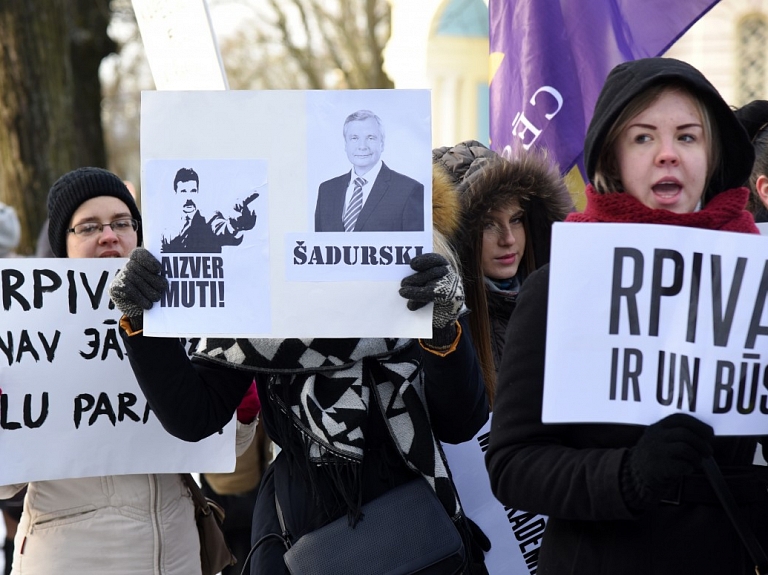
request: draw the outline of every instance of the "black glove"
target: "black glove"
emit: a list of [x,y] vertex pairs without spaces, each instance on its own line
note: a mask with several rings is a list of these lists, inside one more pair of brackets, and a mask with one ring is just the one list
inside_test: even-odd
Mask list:
[[703,459],[712,455],[711,439],[715,436],[712,427],[687,414],[677,413],[666,417],[647,428],[636,445],[629,450],[622,463],[622,491],[628,505],[635,510],[641,510],[664,494],[665,490],[686,474],[690,474],[699,468]]
[[433,319],[433,337],[430,343],[438,348],[450,346],[456,336],[455,322],[465,309],[463,284],[460,276],[442,255],[435,253],[427,253],[412,258],[410,264],[415,273],[403,279],[399,291],[400,295],[408,300],[407,306],[410,311],[418,310],[429,302],[434,302]]
[[491,548],[491,542],[481,528],[473,521],[467,517],[466,519],[470,534],[470,564],[469,572],[473,575],[487,575],[488,571],[484,564],[485,553],[489,552]]
[[163,292],[167,289],[167,279],[161,275],[163,266],[149,251],[143,248],[137,248],[132,251],[128,262],[111,283],[109,290],[110,297],[121,312],[128,318],[135,331],[142,328],[143,311],[151,308],[154,302],[159,301]]

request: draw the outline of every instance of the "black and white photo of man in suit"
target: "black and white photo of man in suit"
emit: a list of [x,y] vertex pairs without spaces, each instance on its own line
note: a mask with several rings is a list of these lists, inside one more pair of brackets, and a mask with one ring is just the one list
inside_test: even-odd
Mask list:
[[161,253],[221,253],[223,246],[239,246],[243,240],[242,232],[253,229],[257,218],[255,213],[248,208],[248,202],[259,196],[255,193],[241,204],[237,204],[232,208],[236,216],[227,218],[218,210],[210,218],[206,218],[201,214],[195,201],[199,193],[199,176],[193,169],[180,168],[174,180],[174,191],[181,201],[181,225],[178,233],[171,237],[162,237]]
[[353,231],[357,232],[400,231],[424,231],[424,185],[391,169],[381,159],[385,138],[384,127],[379,117],[369,110],[359,110],[346,117],[343,129],[346,154],[353,167],[350,171],[320,184],[315,212],[315,232]]

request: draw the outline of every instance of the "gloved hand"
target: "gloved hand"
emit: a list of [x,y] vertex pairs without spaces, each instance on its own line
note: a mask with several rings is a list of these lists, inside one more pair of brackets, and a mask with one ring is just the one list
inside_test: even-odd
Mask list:
[[151,308],[153,304],[161,299],[161,295],[168,285],[166,278],[162,276],[162,265],[148,250],[139,247],[132,251],[128,262],[111,283],[109,290],[110,297],[118,308],[129,320],[134,330],[141,330],[143,323],[143,311]]
[[433,319],[433,339],[428,341],[433,347],[440,348],[449,346],[456,337],[456,320],[466,310],[463,285],[460,276],[442,255],[435,253],[427,253],[412,258],[410,265],[415,272],[401,281],[400,295],[408,300],[407,306],[410,311],[418,310],[429,302],[434,302]]
[[481,528],[471,519],[466,516],[466,519],[470,535],[469,554],[469,570],[466,572],[472,575],[488,575],[489,572],[485,566],[485,554],[489,552],[491,548],[491,542]]
[[258,416],[261,410],[261,405],[256,386],[255,380],[252,382],[245,395],[238,406],[236,412],[237,420],[242,423],[249,424],[253,422]]
[[715,436],[712,427],[687,414],[677,413],[668,416],[648,427],[635,446],[630,449],[622,464],[622,491],[629,506],[639,510],[661,497],[665,490],[684,475],[691,473],[699,468],[703,459],[712,455],[711,439]]

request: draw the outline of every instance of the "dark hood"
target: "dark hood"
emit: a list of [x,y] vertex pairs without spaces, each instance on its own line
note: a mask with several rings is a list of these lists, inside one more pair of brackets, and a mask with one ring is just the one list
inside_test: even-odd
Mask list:
[[735,115],[745,129],[750,140],[754,141],[758,134],[765,129],[768,122],[768,100],[753,100],[735,111]]
[[747,134],[730,108],[710,82],[694,67],[684,62],[669,58],[646,58],[622,63],[610,72],[596,103],[594,113],[586,135],[584,148],[585,164],[588,178],[593,184],[597,160],[608,132],[627,104],[642,91],[657,84],[673,80],[683,84],[702,97],[717,125],[721,146],[722,159],[721,166],[713,175],[705,194],[707,199],[722,191],[745,185],[749,177],[754,159],[754,152]]

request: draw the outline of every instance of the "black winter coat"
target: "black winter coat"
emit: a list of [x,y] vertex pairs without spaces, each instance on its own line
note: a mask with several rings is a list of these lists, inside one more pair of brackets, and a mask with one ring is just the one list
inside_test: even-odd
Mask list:
[[[137,336],[128,337],[123,333],[131,364],[150,405],[167,431],[183,440],[196,441],[216,432],[230,420],[254,376],[252,371],[225,367],[197,358],[190,362],[178,340]],[[297,456],[296,435],[277,406],[272,404],[266,389],[266,376],[257,375],[257,385],[262,406],[261,423],[270,439],[283,449],[262,479],[253,517],[252,538],[253,542],[270,533],[280,534],[274,496],[276,488],[290,532],[294,539],[335,519],[318,503],[306,479],[305,460]],[[443,442],[458,443],[471,439],[488,419],[488,403],[481,374],[466,325],[457,350],[443,358],[412,345],[406,351],[422,364],[425,376],[425,393],[434,435]],[[388,432],[383,417],[372,408],[366,432],[366,449],[362,467],[363,502],[367,502],[388,490],[418,476],[404,462]],[[272,537],[262,544],[251,560],[251,573],[276,575],[287,572],[282,557],[285,549],[280,539]],[[316,486],[322,500],[324,490],[332,487],[323,484]]]
[[516,303],[517,293],[490,290],[486,290],[491,331],[491,341],[492,351],[495,369],[497,373],[500,367],[503,353],[508,322]]
[[[490,441],[486,461],[494,494],[506,506],[548,515],[549,519],[541,547],[538,566],[538,575],[677,575],[686,574],[737,575],[754,573],[754,568],[739,537],[703,476],[688,476],[662,501],[639,515],[626,507],[619,481],[622,459],[643,433],[643,426],[607,424],[543,424],[541,420],[549,272],[548,265],[529,276],[519,294],[517,306],[510,320],[502,366],[499,374]],[[751,437],[720,437],[713,440],[714,456],[728,478],[732,491],[763,545],[768,549],[768,494],[765,483],[756,479],[757,467],[751,465],[758,439]]]

